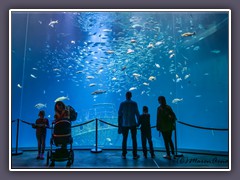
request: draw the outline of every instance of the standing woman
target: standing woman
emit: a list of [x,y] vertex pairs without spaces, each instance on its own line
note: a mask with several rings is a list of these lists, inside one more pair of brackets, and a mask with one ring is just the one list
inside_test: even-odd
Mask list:
[[[162,134],[163,139],[164,141],[166,152],[167,154],[163,156],[165,158],[171,160],[170,149],[171,147],[171,151],[174,158],[175,158],[174,151],[174,145],[172,139],[172,131],[175,130],[175,124],[176,118],[175,114],[172,109],[168,104],[167,106],[166,100],[164,96],[159,96],[158,99],[158,101],[160,105],[157,110],[157,125],[156,125],[158,132],[159,130]],[[168,147],[170,146],[170,148]]]
[[38,154],[37,159],[44,159],[45,146],[46,134],[46,128],[50,127],[49,126],[49,122],[48,119],[44,118],[45,114],[46,113],[42,110],[40,110],[38,116],[40,117],[36,120],[35,124],[32,124],[32,126],[35,130],[36,128],[36,136],[38,143]]

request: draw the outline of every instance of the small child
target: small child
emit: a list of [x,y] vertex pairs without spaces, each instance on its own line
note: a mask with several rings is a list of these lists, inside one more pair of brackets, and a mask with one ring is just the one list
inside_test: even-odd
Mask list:
[[46,113],[42,110],[40,110],[38,116],[40,117],[36,120],[35,124],[32,124],[32,126],[35,130],[36,128],[36,135],[38,143],[38,154],[37,159],[44,159],[45,144],[46,136],[46,128],[49,127],[49,123],[48,119],[44,118],[45,114]]
[[144,114],[140,115],[139,120],[139,125],[141,125],[140,130],[141,128],[141,132],[142,148],[144,157],[147,158],[147,152],[146,141],[148,140],[149,147],[150,149],[151,157],[154,158],[155,156],[153,146],[151,131],[150,118],[150,114],[148,112],[148,108],[147,106],[143,106],[143,113]]

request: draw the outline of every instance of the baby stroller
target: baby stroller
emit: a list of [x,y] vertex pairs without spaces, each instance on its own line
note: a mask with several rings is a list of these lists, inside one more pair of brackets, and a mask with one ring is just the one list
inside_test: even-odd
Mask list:
[[[64,120],[60,120],[55,123],[53,123],[53,131],[52,136],[50,140],[50,149],[47,153],[47,166],[49,166],[49,161],[51,161],[50,167],[55,165],[55,161],[67,161],[67,167],[72,165],[74,161],[74,152],[72,148],[73,140],[71,133],[71,121],[68,120],[70,119],[62,119]],[[53,149],[53,145],[57,146],[55,147],[57,148]],[[66,148],[69,146],[67,145],[70,145],[70,149]]]

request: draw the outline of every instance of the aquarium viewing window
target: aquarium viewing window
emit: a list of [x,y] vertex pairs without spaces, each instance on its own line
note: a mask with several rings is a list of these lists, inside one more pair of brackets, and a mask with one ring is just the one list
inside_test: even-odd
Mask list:
[[[177,148],[189,151],[210,151],[229,154],[231,149],[231,76],[231,44],[230,27],[231,19],[229,10],[142,10],[87,10],[41,10],[37,9],[29,10],[20,10],[14,9],[9,11],[9,88],[10,92],[9,99],[9,149],[37,149],[35,131],[31,125],[38,117],[38,112],[43,109],[50,123],[54,120],[54,106],[57,99],[61,100],[67,105],[71,105],[78,112],[78,118],[72,122],[73,149],[90,149],[96,147],[100,149],[121,149],[122,136],[117,133],[117,121],[119,104],[125,100],[125,93],[130,90],[133,95],[132,99],[137,102],[140,114],[144,105],[148,106],[151,117],[152,136],[155,149],[164,149],[164,144],[155,127],[158,102],[158,96],[165,96],[168,104],[172,107],[177,117],[177,134],[173,139],[177,138]],[[50,146],[51,129],[47,129],[46,147]],[[138,133],[139,148],[141,149],[141,140],[140,133]],[[131,149],[132,141],[129,135],[128,145]]]

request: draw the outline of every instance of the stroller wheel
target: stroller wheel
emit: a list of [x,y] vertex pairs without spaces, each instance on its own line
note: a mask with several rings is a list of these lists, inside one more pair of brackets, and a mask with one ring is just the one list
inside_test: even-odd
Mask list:
[[72,165],[74,161],[74,151],[72,149],[70,152],[71,156],[71,159],[72,163],[71,161]]
[[74,151],[72,150],[70,150],[69,160],[72,165],[74,161]]
[[66,165],[66,167],[70,167],[71,165],[71,163],[69,159]]
[[47,155],[47,159],[46,166],[49,166],[50,155],[48,154],[50,154],[48,150]]

